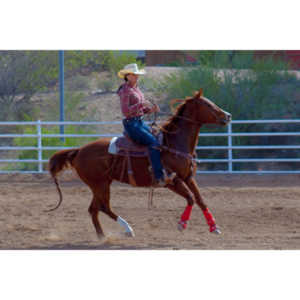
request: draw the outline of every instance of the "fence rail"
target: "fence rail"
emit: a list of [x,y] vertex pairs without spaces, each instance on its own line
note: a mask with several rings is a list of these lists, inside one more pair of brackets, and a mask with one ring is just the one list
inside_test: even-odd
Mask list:
[[[237,146],[233,145],[233,137],[260,136],[300,136],[300,131],[294,132],[233,132],[233,125],[238,124],[265,124],[276,123],[281,124],[296,123],[300,124],[300,119],[292,119],[288,120],[233,120],[227,127],[227,132],[223,133],[200,133],[200,137],[227,137],[227,146],[197,146],[195,150],[227,150],[227,158],[215,159],[195,159],[200,163],[227,163],[227,170],[222,170],[212,171],[198,170],[197,173],[202,173],[253,174],[274,174],[278,173],[285,174],[300,174],[300,170],[279,170],[273,171],[253,170],[240,171],[233,168],[235,163],[248,162],[248,163],[259,162],[265,163],[270,162],[300,162],[300,158],[234,158],[233,150],[255,150],[264,149],[283,150],[300,149],[300,143],[297,145],[253,145]],[[37,163],[38,169],[30,171],[18,170],[2,169],[0,164],[0,173],[46,173],[47,171],[43,169],[43,164],[49,161],[43,158],[43,151],[48,150],[54,150],[69,149],[72,147],[48,146],[43,146],[43,139],[48,138],[66,138],[70,137],[81,138],[93,138],[121,136],[120,133],[113,134],[109,133],[101,134],[42,134],[42,126],[60,125],[85,125],[89,126],[94,125],[120,125],[121,121],[107,122],[44,122],[40,121],[34,122],[0,122],[0,126],[36,126],[36,134],[14,134],[10,133],[4,134],[0,134],[0,143],[2,138],[36,138],[36,146],[28,146],[20,147],[4,145],[0,147],[0,163]],[[15,159],[1,158],[3,151],[18,151],[31,150],[37,151],[37,159]]]

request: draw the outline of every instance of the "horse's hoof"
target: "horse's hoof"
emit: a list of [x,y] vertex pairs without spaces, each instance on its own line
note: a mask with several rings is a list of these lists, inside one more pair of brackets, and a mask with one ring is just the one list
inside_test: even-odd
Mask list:
[[178,230],[181,231],[185,230],[187,226],[187,224],[182,222],[179,222],[178,225]]
[[125,235],[128,237],[135,237],[135,235],[133,231],[129,231],[131,232],[125,232]]
[[101,242],[105,242],[106,240],[106,236],[103,234],[97,234],[98,240]]
[[221,234],[221,230],[219,228],[216,228],[210,232],[216,234],[218,235]]

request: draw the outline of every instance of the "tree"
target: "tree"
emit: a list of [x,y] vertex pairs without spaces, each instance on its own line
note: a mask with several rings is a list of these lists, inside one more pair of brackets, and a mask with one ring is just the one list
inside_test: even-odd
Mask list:
[[[34,103],[30,101],[33,95],[54,86],[58,83],[58,72],[59,68],[58,57],[58,51],[0,51],[0,120],[4,121],[15,120],[22,120],[30,118],[34,118]],[[108,71],[111,75],[111,80],[114,80],[115,73],[119,70],[126,64],[132,62],[136,62],[135,55],[127,53],[119,54],[116,51],[65,51],[65,77],[73,76],[79,73],[87,75],[92,72]]]
[[32,111],[32,105],[30,102],[31,97],[36,93],[43,90],[52,85],[56,84],[58,75],[58,71],[57,52],[53,51],[0,51],[0,103],[1,107],[0,116],[1,120],[21,120]]

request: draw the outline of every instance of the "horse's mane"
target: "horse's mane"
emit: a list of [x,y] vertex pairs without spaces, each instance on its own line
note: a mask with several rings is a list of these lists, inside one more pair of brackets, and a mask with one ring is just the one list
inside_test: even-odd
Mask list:
[[177,126],[176,126],[180,119],[178,117],[183,115],[184,109],[185,111],[187,101],[189,101],[193,99],[191,98],[187,98],[183,103],[178,106],[177,107],[175,113],[160,127],[164,130],[162,131],[170,131],[177,128]]

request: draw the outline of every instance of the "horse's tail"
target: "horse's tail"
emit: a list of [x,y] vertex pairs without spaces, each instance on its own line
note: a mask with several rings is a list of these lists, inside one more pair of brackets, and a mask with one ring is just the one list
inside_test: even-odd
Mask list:
[[71,149],[67,150],[64,150],[56,152],[50,159],[49,162],[49,171],[53,179],[59,194],[59,201],[55,208],[45,211],[48,212],[55,210],[59,207],[62,202],[62,195],[57,178],[57,174],[64,170],[65,168],[72,167],[72,163],[77,154],[79,150],[80,149]]

